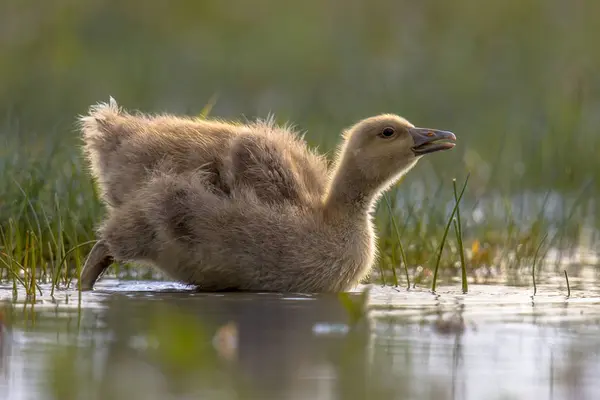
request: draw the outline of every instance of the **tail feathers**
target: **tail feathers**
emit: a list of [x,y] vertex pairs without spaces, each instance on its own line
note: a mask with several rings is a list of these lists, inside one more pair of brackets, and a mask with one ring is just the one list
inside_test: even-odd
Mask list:
[[122,112],[114,98],[110,97],[109,103],[99,103],[90,107],[88,114],[79,117],[79,126],[83,142],[84,153],[90,164],[93,176],[103,182],[108,168],[111,155],[118,149],[121,139],[121,129],[119,128],[118,119]]
[[92,106],[89,109],[89,113],[80,117],[79,119],[84,141],[88,142],[92,140],[101,139],[107,133],[107,129],[112,119],[119,115],[121,111],[115,99],[111,95],[109,102],[107,103],[102,102]]

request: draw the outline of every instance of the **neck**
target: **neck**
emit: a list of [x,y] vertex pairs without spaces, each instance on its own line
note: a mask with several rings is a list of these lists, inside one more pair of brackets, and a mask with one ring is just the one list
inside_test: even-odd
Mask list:
[[344,163],[334,170],[335,171],[330,181],[329,190],[324,202],[324,207],[325,215],[334,218],[339,217],[344,218],[362,216],[366,217],[377,199],[379,191],[378,186],[371,181],[362,177],[358,169],[348,163]]

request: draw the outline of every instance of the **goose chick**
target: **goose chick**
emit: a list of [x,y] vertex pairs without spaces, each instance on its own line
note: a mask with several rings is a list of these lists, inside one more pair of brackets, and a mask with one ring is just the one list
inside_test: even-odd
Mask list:
[[371,219],[371,212],[381,194],[407,172],[426,154],[454,147],[455,136],[450,132],[416,127],[400,116],[385,114],[362,120],[346,131],[332,168],[316,178],[327,183],[319,202],[302,204],[288,201],[271,202],[259,197],[250,185],[231,186],[229,195],[216,191],[205,175],[190,171],[174,174],[157,171],[121,205],[113,209],[99,231],[101,239],[92,251],[84,268],[82,287],[90,290],[98,275],[84,272],[100,270],[97,266],[115,261],[148,263],[157,267],[175,279],[196,286],[202,290],[236,290],[298,292],[336,292],[350,289],[367,276],[375,259],[375,234]]

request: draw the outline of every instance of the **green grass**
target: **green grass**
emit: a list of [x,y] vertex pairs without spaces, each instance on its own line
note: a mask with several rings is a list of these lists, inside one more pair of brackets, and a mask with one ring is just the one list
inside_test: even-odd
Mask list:
[[[406,206],[397,205],[392,211],[381,209],[377,221],[380,232],[380,263],[384,264],[383,271],[401,267],[393,255],[403,245],[414,285],[429,286],[435,291],[439,273],[447,283],[460,276],[464,293],[468,290],[467,281],[469,277],[478,282],[506,282],[509,276],[517,279],[511,283],[522,285],[527,283],[524,275],[528,270],[534,277],[534,289],[536,276],[543,270],[553,272],[547,268],[542,268],[549,250],[557,249],[562,257],[576,253],[579,246],[589,245],[590,239],[576,228],[578,224],[589,224],[593,219],[593,212],[587,215],[578,194],[571,196],[570,205],[561,213],[545,215],[547,203],[543,198],[528,214],[515,211],[507,196],[498,195],[496,202],[505,204],[499,216],[496,207],[482,207],[480,212],[484,217],[475,222],[473,211],[478,201],[467,190],[460,207],[460,225],[451,209],[444,215],[448,207],[457,205],[460,200],[460,193],[454,197],[454,204],[449,202],[451,195],[450,191],[433,189],[430,201],[405,200]],[[404,188],[389,196],[393,198],[410,192],[410,188]],[[447,232],[454,223],[457,235],[453,239]],[[562,272],[558,263],[554,267],[554,273]],[[546,237],[551,241],[542,249]],[[591,229],[598,229],[598,223],[594,222]],[[402,237],[402,243],[398,242],[397,237]],[[396,233],[398,224],[400,232]]]
[[566,270],[564,270],[564,274],[567,288],[567,297],[568,299],[571,295],[571,291],[569,281],[568,275]]
[[[17,135],[5,136],[6,140],[0,152],[0,170],[4,179],[0,183],[0,191],[3,195],[0,204],[0,273],[2,280],[24,287],[28,297],[40,292],[39,284],[48,283],[55,287],[66,287],[76,278],[83,264],[84,258],[94,242],[94,227],[103,210],[94,191],[94,187],[85,170],[75,141],[70,141],[65,149],[64,142],[67,135],[54,134],[48,137]],[[56,139],[61,139],[62,145],[57,145]]]
[[537,292],[536,277],[535,271],[536,263],[538,259],[539,252],[547,236],[548,235],[544,235],[537,248],[536,249],[533,260],[532,265],[532,278],[533,288],[534,290],[533,295],[535,296]]
[[[454,221],[454,215],[458,213],[460,200],[464,194],[468,181],[468,175],[465,183],[461,192],[460,196],[456,197],[456,190],[455,193],[455,204],[453,208],[450,216],[447,223],[440,243],[438,254],[436,260],[432,282],[432,291],[435,292],[437,282],[437,278],[441,259],[446,241],[447,236],[450,225]],[[456,229],[457,233],[458,243],[462,254],[462,241],[459,236],[460,232],[457,225]],[[455,182],[453,179],[453,183]]]
[[465,182],[463,190],[460,196],[458,195],[456,185],[456,179],[453,180],[453,187],[454,197],[456,204],[456,218],[453,222],[460,253],[461,269],[461,273],[462,287],[463,293],[468,293],[468,280],[467,276],[466,267],[464,247],[462,239],[462,228],[459,203],[462,197],[466,188],[468,180],[468,176]]

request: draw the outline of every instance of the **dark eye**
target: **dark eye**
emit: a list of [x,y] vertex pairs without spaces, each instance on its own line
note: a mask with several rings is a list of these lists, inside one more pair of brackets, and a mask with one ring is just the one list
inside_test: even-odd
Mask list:
[[396,132],[393,128],[390,127],[385,127],[381,133],[381,136],[385,138],[389,138],[394,136]]

